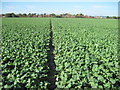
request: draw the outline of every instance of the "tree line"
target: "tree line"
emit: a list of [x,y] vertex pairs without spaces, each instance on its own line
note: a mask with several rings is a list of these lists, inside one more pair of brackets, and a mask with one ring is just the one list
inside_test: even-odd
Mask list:
[[[13,13],[7,13],[5,14],[1,14],[0,16],[3,17],[49,17],[62,18],[103,18],[102,16],[90,16],[82,14],[83,13],[77,14],[68,14],[70,13],[61,14],[57,15],[53,13],[51,14],[42,13],[44,14],[29,13],[27,15],[26,13],[20,14],[22,13],[17,14]],[[104,17],[104,18],[115,19],[120,19],[120,17],[113,16],[109,17],[111,16],[108,16]]]

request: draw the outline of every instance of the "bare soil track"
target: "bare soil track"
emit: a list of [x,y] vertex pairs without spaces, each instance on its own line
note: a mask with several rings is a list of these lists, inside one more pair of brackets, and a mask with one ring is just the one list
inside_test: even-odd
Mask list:
[[56,66],[54,60],[54,56],[56,55],[53,54],[54,50],[54,46],[52,45],[53,43],[53,37],[52,24],[50,19],[50,34],[49,45],[48,46],[50,50],[48,50],[47,54],[48,52],[48,58],[47,56],[48,62],[48,67],[49,67],[47,80],[50,84],[50,86],[49,84],[47,88],[50,90],[54,90],[56,87],[55,83],[56,81],[55,74],[55,70]]

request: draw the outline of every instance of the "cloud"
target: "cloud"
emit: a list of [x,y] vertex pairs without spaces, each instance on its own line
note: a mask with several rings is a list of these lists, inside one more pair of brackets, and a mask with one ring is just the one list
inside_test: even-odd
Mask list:
[[4,6],[9,9],[14,9],[16,7],[14,6]]
[[101,6],[103,5],[99,6],[96,5],[91,7],[96,8],[108,8],[112,6]]
[[29,9],[33,9],[35,7],[32,5],[26,5],[25,7]]
[[71,7],[80,8],[83,6],[77,5],[75,5]]

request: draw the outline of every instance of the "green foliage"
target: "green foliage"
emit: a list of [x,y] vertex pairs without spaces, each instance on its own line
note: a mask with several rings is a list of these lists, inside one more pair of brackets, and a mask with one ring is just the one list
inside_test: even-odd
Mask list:
[[5,17],[19,17],[13,13],[7,13],[6,12]]
[[[115,89],[120,86],[119,84],[120,78],[119,69],[119,62],[117,54],[117,47],[118,43],[117,33],[118,35],[117,28],[117,21],[108,19],[68,19],[61,19],[51,18],[52,25],[53,37],[53,44],[55,48],[54,52],[55,56],[56,72],[56,82],[57,88],[77,88],[75,89],[83,88],[87,90],[89,88],[106,88]],[[51,50],[46,47],[49,43],[50,33],[49,28],[50,30],[50,19],[46,18],[42,19],[43,18],[4,18],[2,28],[3,26],[2,33],[2,44],[1,42],[2,50],[2,58],[1,62],[2,72],[2,88],[29,88],[46,89],[49,83],[43,78],[46,78],[49,67],[47,65],[47,50]]]
[[46,72],[48,72],[48,66],[46,65],[47,61],[47,48],[44,47],[49,43],[49,28],[50,28],[48,19],[44,20],[45,19],[39,19],[23,18],[17,19],[19,18],[4,18],[3,20],[2,41],[2,62],[1,60],[2,66],[2,84],[3,88],[41,88],[45,89],[48,83],[48,82],[43,79],[44,78],[47,76]]
[[52,21],[53,27],[53,31],[55,51],[54,52],[55,56],[55,60],[57,75],[56,73],[57,80],[56,84],[58,88],[84,88],[111,88],[116,87],[115,84],[120,80],[119,71],[118,61],[117,54],[117,40],[118,42],[117,33],[118,35],[117,28],[117,21],[110,20],[104,19],[57,19],[53,19]]

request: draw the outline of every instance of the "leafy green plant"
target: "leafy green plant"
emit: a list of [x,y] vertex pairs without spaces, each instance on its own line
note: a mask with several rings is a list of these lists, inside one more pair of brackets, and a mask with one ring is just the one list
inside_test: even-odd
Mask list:
[[47,86],[48,82],[42,78],[44,78],[48,75],[46,74],[48,71],[48,66],[46,65],[47,61],[47,49],[49,49],[45,47],[49,42],[49,28],[50,28],[48,19],[42,19],[28,18],[5,18],[3,19],[2,40],[2,59],[1,64],[2,62],[2,84],[3,88],[38,88],[43,89],[47,88]]
[[117,21],[102,19],[52,19],[53,27],[53,31],[55,51],[54,50],[55,57],[55,61],[57,74],[56,75],[57,79],[56,84],[58,88],[112,88],[116,87],[115,83],[120,80],[119,73],[118,61],[117,54],[117,44],[118,46],[117,40],[118,42],[117,33]]

